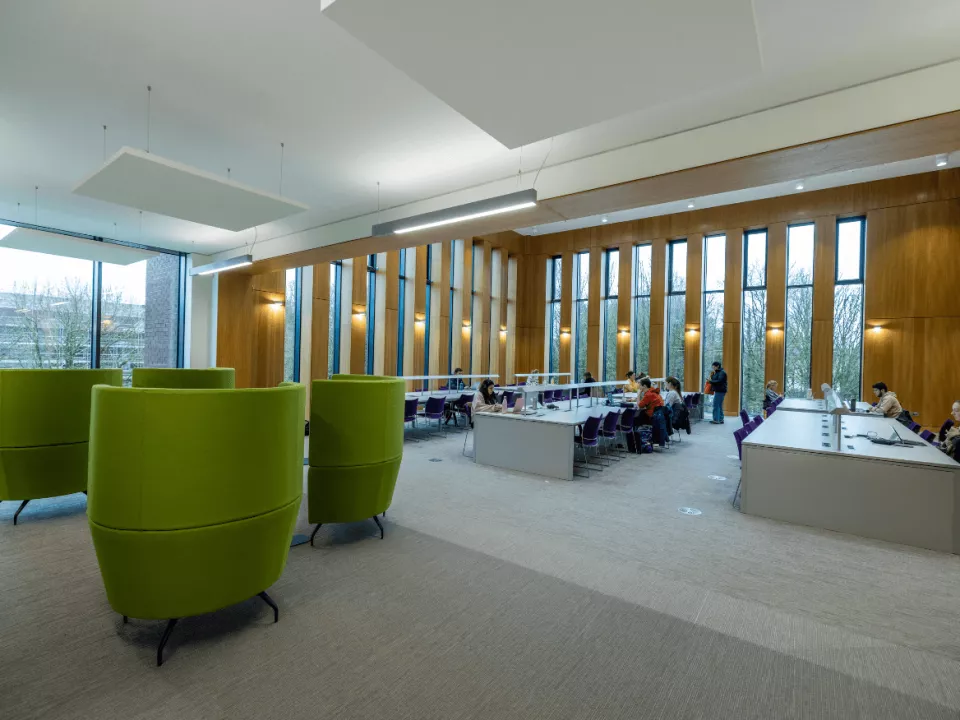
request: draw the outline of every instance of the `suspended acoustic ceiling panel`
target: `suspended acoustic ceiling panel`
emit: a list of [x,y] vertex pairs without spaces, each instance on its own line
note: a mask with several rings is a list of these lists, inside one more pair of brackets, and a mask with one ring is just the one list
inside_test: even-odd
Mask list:
[[15,249],[100,262],[117,265],[128,265],[155,257],[160,253],[138,248],[134,248],[116,244],[26,228],[16,228],[4,235],[4,228],[9,227],[0,225],[0,247]]
[[758,78],[762,71],[760,47],[750,0],[427,0],[335,0],[324,9],[324,15],[510,149],[620,116]]
[[73,192],[91,198],[231,231],[239,231],[270,222],[307,210],[307,206],[134,148],[124,147],[98,170],[79,184]]

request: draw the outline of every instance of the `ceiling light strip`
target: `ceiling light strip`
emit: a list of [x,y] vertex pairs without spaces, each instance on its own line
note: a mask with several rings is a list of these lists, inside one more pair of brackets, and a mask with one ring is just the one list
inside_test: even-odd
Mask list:
[[398,220],[374,225],[372,229],[372,236],[384,236],[394,234],[401,234],[439,227],[489,216],[521,210],[537,206],[537,194],[535,188],[509,194]]
[[190,270],[190,276],[203,275],[208,275],[251,265],[253,264],[253,255],[246,254],[204,265],[195,267]]

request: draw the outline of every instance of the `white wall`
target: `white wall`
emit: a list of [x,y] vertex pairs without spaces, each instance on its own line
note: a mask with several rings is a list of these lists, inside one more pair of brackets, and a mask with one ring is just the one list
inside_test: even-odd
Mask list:
[[184,365],[189,368],[207,368],[216,366],[217,304],[217,275],[190,276],[189,272],[195,266],[203,265],[211,262],[211,257],[192,254],[187,257],[187,277],[186,288]]

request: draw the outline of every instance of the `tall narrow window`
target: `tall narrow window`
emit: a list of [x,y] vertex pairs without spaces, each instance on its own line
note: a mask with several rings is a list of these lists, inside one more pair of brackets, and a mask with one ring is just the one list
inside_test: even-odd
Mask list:
[[425,294],[424,340],[424,358],[423,375],[430,375],[429,368],[431,329],[432,276],[432,255],[433,249],[432,245],[427,245],[426,252],[426,271]]
[[[713,362],[723,362],[722,357],[724,321],[724,303],[726,236],[721,234],[704,237],[704,254],[701,338],[702,343],[701,362],[701,376],[706,381],[711,375]],[[713,395],[705,395],[707,409],[712,409]]]
[[587,369],[588,302],[589,290],[589,252],[581,252],[576,255],[575,280],[575,298],[576,302],[575,315],[574,339],[575,355],[575,376],[574,381],[581,381]]
[[302,268],[286,270],[285,278],[284,327],[284,382],[300,382],[300,346],[301,306],[300,301],[302,277]]
[[397,376],[403,376],[404,358],[405,320],[406,296],[406,275],[407,249],[400,249],[399,254],[398,308],[398,336],[397,359]]
[[376,289],[377,255],[371,253],[368,257],[367,271],[366,322],[365,361],[365,374],[374,375],[375,341],[376,315]]
[[481,246],[477,245],[471,245],[472,260],[471,264],[470,305],[470,326],[469,339],[468,374],[473,374],[474,370],[473,365],[473,356],[474,338],[476,334],[476,319],[475,314],[476,296],[478,272],[478,263],[482,261],[483,254]]
[[804,398],[811,386],[812,325],[815,223],[788,226],[787,243],[787,284],[786,307],[784,384],[784,396],[791,398]]
[[864,255],[866,220],[861,217],[837,221],[836,233],[837,241],[834,303],[833,388],[843,399],[860,398],[862,362],[864,282]]
[[603,271],[603,284],[604,294],[602,310],[603,314],[602,351],[602,363],[601,380],[606,381],[617,380],[617,350],[618,314],[619,256],[619,249],[609,249],[604,252]]
[[684,341],[687,247],[686,240],[677,240],[669,243],[667,299],[667,376],[677,377],[683,388],[684,372]]
[[741,407],[752,413],[761,412],[765,385],[766,287],[767,265],[767,230],[748,231],[744,236],[743,282],[741,336]]
[[632,328],[633,350],[633,369],[638,373],[649,371],[650,309],[650,302],[652,275],[652,246],[648,244],[633,247],[633,278],[632,289],[633,309]]
[[547,323],[549,343],[548,353],[547,374],[559,373],[560,345],[560,311],[562,280],[562,256],[556,256],[547,260]]
[[329,323],[328,346],[328,378],[340,372],[340,345],[341,315],[341,288],[342,264],[339,260],[330,264],[329,283]]
[[453,348],[454,318],[456,265],[457,255],[456,249],[458,241],[451,241],[450,246],[449,291],[449,314],[448,347],[447,355],[448,357],[448,374],[452,375],[454,370]]

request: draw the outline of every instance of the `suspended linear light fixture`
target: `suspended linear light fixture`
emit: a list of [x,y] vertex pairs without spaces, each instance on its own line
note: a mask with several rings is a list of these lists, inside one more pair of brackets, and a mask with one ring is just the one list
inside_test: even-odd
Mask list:
[[246,254],[192,268],[190,272],[191,276],[212,274],[254,264],[252,254]]
[[494,215],[511,212],[536,206],[537,202],[537,193],[535,189],[528,189],[500,196],[398,220],[374,225],[372,229],[372,236],[384,236],[394,234],[401,234],[438,227]]

